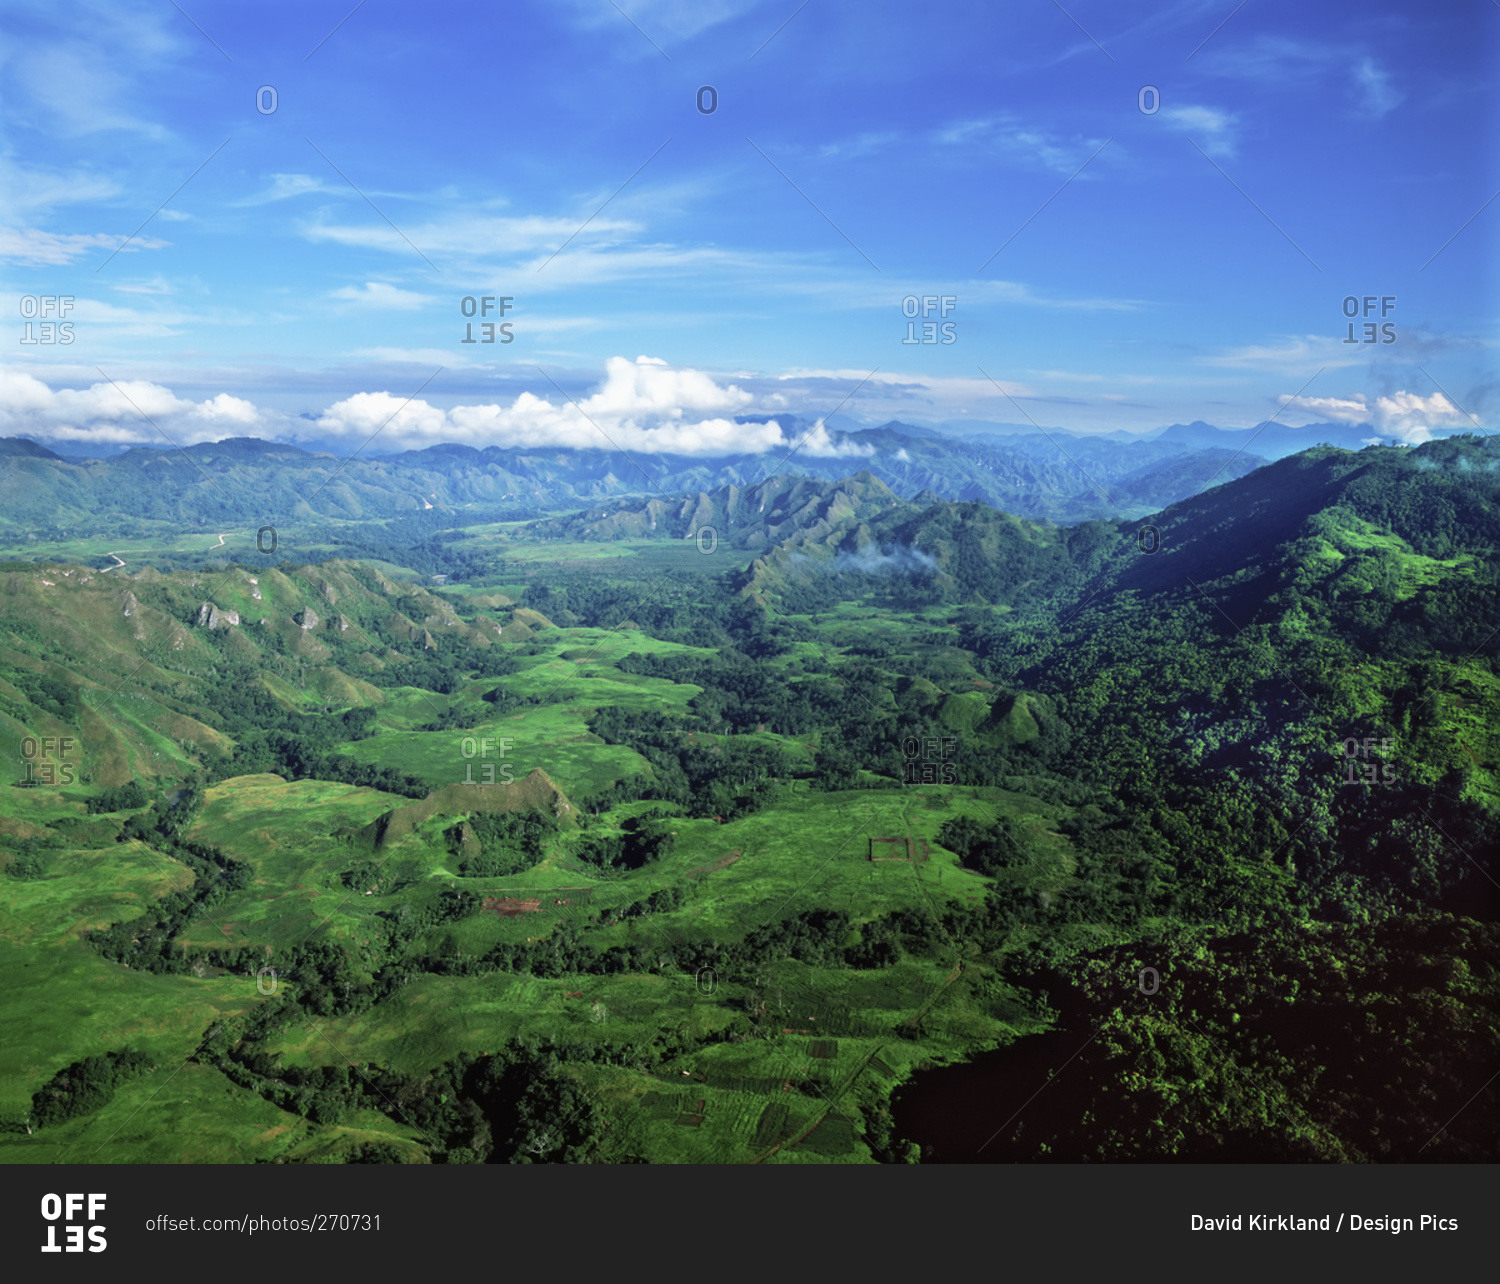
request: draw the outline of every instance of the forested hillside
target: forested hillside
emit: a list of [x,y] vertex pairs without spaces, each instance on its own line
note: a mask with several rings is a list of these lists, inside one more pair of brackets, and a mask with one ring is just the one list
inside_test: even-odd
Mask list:
[[[117,1126],[176,1065],[188,1103],[233,1101],[232,1145],[284,1160],[910,1159],[902,1102],[948,1062],[997,1057],[978,1111],[1066,1061],[1068,1077],[996,1143],[1004,1159],[1479,1160],[1497,1141],[1497,826],[1500,450],[1462,437],[1411,449],[1308,450],[1138,521],[1037,522],[972,502],[903,502],[866,473],[833,485],[793,479],[646,510],[670,538],[639,526],[630,506],[510,531],[461,589],[347,560],[134,573],[15,561],[0,572],[0,737],[20,772],[0,793],[0,860],[9,889],[0,958],[20,979],[0,1040],[7,1144],[35,1157]],[[161,1152],[163,1138],[125,1130],[121,1156]],[[585,559],[593,523],[609,556]]]

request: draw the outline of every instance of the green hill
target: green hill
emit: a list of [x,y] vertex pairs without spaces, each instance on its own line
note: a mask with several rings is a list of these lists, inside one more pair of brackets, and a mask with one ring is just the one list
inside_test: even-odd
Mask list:
[[[1055,526],[968,502],[903,503],[873,477],[720,489],[662,506],[629,503],[519,531],[518,542],[562,546],[518,585],[513,564],[454,593],[410,586],[378,566],[349,561],[133,573],[46,562],[0,569],[0,743],[20,777],[0,784],[0,958],[14,984],[0,1019],[0,1159],[60,1159],[78,1141],[110,1161],[387,1158],[858,1162],[908,1155],[891,1122],[892,1097],[921,1067],[998,1057],[988,1094],[1033,1094],[1065,1042],[1080,1079],[996,1143],[1014,1159],[1469,1160],[1494,1152],[1500,1105],[1488,1080],[1500,1038],[1494,851],[1500,848],[1500,493],[1500,449],[1456,437],[1411,449],[1307,450],[1137,521]],[[651,543],[695,539],[708,524],[733,555],[719,561]],[[627,539],[652,556],[569,559],[580,544]],[[144,1109],[177,1066],[171,1116]],[[531,1130],[494,1129],[524,1103]]]

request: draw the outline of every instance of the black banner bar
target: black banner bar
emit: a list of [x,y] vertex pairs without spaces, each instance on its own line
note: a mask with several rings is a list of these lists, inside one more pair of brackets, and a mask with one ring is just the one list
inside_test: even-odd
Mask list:
[[1428,1270],[1484,1259],[1495,1247],[1494,1166],[1306,1167],[1153,1166],[1123,1167],[740,1167],[350,1166],[122,1167],[55,1165],[0,1169],[1,1239],[13,1279],[143,1268],[303,1272],[324,1268],[537,1270],[555,1272],[615,1264],[670,1274],[779,1269],[920,1269],[927,1275],[1053,1266],[1201,1270],[1370,1265],[1389,1271]]

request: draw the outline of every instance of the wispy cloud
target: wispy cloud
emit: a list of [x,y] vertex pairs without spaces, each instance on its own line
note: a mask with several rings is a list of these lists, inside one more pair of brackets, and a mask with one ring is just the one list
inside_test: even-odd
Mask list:
[[1320,367],[1337,368],[1367,364],[1370,358],[1357,346],[1351,347],[1338,338],[1324,335],[1307,334],[1298,336],[1284,336],[1277,342],[1248,344],[1197,358],[1200,363],[1215,366],[1281,373],[1306,372]]
[[346,186],[332,184],[320,178],[300,173],[275,173],[270,176],[270,183],[262,190],[231,203],[238,207],[250,207],[283,201],[311,194],[320,194],[340,196],[352,195]]
[[[103,250],[114,250],[120,245],[121,237],[115,234],[95,233],[54,233],[35,228],[0,228],[0,259],[21,266],[60,266],[72,263],[84,256]],[[166,246],[169,242],[138,235],[123,247],[123,252],[132,253],[145,249],[157,249]]]
[[1353,115],[1381,118],[1406,98],[1395,86],[1390,73],[1379,59],[1357,44],[1337,41],[1320,41],[1262,34],[1243,44],[1227,41],[1216,42],[1201,55],[1203,69],[1210,74],[1252,82],[1263,89],[1301,87],[1315,92],[1332,80],[1342,81],[1346,104]]
[[854,160],[901,148],[918,148],[924,153],[967,159],[976,155],[991,158],[1002,157],[1009,163],[1071,175],[1104,142],[1104,138],[1089,138],[1079,135],[1067,136],[1016,115],[1004,112],[953,120],[930,129],[865,131],[805,149],[808,155],[821,160]]
[[881,152],[902,141],[905,136],[898,131],[866,131],[841,140],[832,141],[819,145],[815,154],[820,160],[844,160],[861,158]]
[[8,155],[0,158],[0,219],[8,223],[25,222],[61,206],[85,204],[112,198],[121,191],[119,181],[93,171],[80,169],[60,170],[23,165]]
[[358,286],[345,286],[331,292],[329,297],[335,300],[365,307],[389,310],[410,310],[417,309],[439,302],[434,296],[411,291],[381,281],[368,281]]
[[1358,104],[1364,111],[1378,118],[1387,114],[1404,100],[1405,95],[1394,87],[1390,74],[1371,57],[1365,55],[1356,62],[1352,71],[1354,90]]
[[8,70],[11,86],[27,103],[27,114],[49,134],[69,138],[109,132],[131,133],[159,142],[170,138],[170,131],[144,114],[138,99],[137,77],[123,70],[132,65],[117,49],[75,38],[29,42],[25,57],[12,60]]
[[1238,115],[1222,109],[1200,105],[1184,105],[1159,109],[1158,118],[1167,128],[1190,135],[1210,155],[1233,159],[1236,152],[1235,130],[1238,124]]
[[1077,136],[1067,137],[1025,121],[1010,113],[1000,113],[982,117],[959,120],[930,132],[926,138],[932,145],[966,151],[977,151],[1003,156],[1014,163],[1028,164],[1063,174],[1071,174],[1104,144],[1105,139]]
[[565,0],[565,5],[578,29],[591,32],[618,33],[628,52],[654,56],[646,40],[629,28],[632,23],[651,40],[662,42],[670,56],[672,44],[681,44],[711,29],[732,21],[758,7],[758,0],[622,0],[617,8],[602,0]]
[[407,222],[402,229],[406,237],[377,219],[356,223],[336,223],[317,220],[301,224],[302,235],[313,241],[384,250],[407,256],[412,253],[408,238],[427,253],[467,260],[519,261],[529,253],[549,254],[572,235],[582,242],[614,244],[641,232],[639,223],[604,217],[594,219],[583,232],[579,232],[579,219],[569,216],[532,215],[517,217],[495,216],[482,213],[467,213]]
[[169,296],[178,293],[179,287],[159,273],[148,279],[135,281],[111,282],[110,288],[121,293],[151,296]]

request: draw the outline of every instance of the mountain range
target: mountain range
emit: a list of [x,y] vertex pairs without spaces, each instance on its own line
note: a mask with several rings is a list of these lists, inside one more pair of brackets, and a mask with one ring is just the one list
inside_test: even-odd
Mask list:
[[[222,523],[307,520],[370,521],[433,510],[490,510],[492,517],[531,517],[616,496],[701,494],[727,485],[746,489],[780,474],[837,481],[862,466],[899,496],[982,502],[1020,516],[1066,523],[1098,518],[1143,516],[1314,442],[1356,449],[1368,439],[1369,428],[1341,425],[1230,431],[1204,424],[1174,425],[1151,437],[1085,436],[1000,424],[965,424],[962,438],[894,420],[878,428],[830,431],[821,455],[799,446],[783,456],[742,454],[713,458],[562,448],[501,448],[443,444],[387,455],[361,451],[349,456],[245,437],[175,448],[133,447],[98,460],[67,457],[25,438],[0,439],[0,529],[115,534],[158,521],[202,530]],[[818,420],[782,419],[790,438],[802,442]]]

